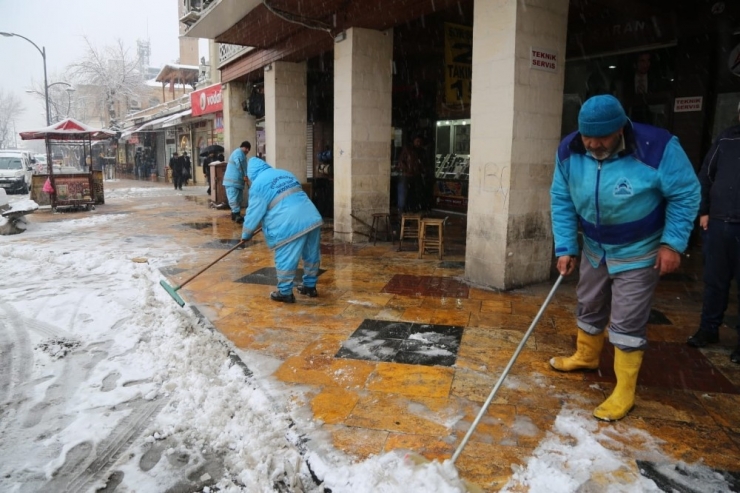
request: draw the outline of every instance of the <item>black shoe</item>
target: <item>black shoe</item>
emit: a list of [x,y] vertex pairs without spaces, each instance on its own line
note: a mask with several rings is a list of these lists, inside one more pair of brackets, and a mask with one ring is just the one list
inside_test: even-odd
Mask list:
[[303,285],[298,285],[297,288],[298,293],[313,298],[317,297],[318,295],[317,291],[315,287],[307,287]]
[[282,295],[279,291],[275,291],[270,294],[271,300],[279,302],[288,303],[295,303],[295,298],[292,292],[288,295]]
[[239,214],[237,214],[237,218],[235,220],[236,223],[239,224],[243,224],[244,222],[244,217]]
[[731,353],[730,357],[730,361],[737,364],[740,364],[740,345],[739,343],[735,350]]
[[240,218],[240,214],[238,213],[231,212],[231,219],[232,221],[236,221],[239,216]]
[[707,331],[700,328],[695,334],[688,339],[687,344],[692,347],[698,348],[702,348],[710,344],[719,343],[719,337],[718,333],[712,333]]

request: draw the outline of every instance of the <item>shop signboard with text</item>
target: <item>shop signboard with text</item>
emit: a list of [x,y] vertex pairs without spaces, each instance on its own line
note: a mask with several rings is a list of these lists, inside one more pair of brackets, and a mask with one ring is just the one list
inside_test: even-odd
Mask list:
[[190,93],[192,116],[197,116],[224,111],[223,110],[222,87],[220,83]]

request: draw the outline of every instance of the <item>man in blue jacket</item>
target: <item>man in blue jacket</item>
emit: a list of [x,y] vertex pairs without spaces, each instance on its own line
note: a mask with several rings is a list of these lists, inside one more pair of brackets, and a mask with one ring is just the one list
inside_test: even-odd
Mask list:
[[685,250],[699,205],[700,187],[692,166],[676,137],[659,128],[630,122],[618,100],[610,95],[599,95],[586,100],[579,113],[579,130],[566,137],[558,148],[551,192],[552,221],[558,270],[562,276],[574,272],[579,254],[578,229],[582,229],[583,243],[577,292],[577,348],[573,356],[551,358],[550,365],[558,371],[597,370],[607,325],[610,342],[615,346],[614,368],[618,383],[610,397],[593,411],[594,417],[607,421],[622,419],[633,408],[637,378],[647,344],[646,331],[654,290],[661,275],[675,271],[680,266],[680,253]]
[[[731,282],[734,276],[736,284],[740,278],[740,196],[738,192],[740,186],[740,125],[734,125],[724,131],[713,144],[705,159],[699,174],[701,186],[700,225],[703,230],[704,270],[704,296],[699,330],[687,340],[690,346],[700,348],[712,343],[719,343],[719,328],[722,324],[727,306]],[[740,341],[737,347],[731,354],[730,360],[735,363],[740,363]],[[740,104],[737,112],[740,119]],[[740,324],[735,329],[740,330]]]
[[260,158],[253,157],[249,160],[247,173],[250,182],[248,208],[243,225],[242,240],[250,240],[261,221],[264,236],[269,247],[274,250],[274,255],[278,281],[278,291],[272,292],[270,298],[276,302],[294,303],[293,283],[300,259],[303,259],[303,284],[298,286],[298,293],[312,297],[318,296],[316,286],[320,263],[320,228],[323,223],[321,215],[304,191],[296,177],[288,171],[273,168]]
[[238,149],[234,150],[230,156],[227,165],[224,176],[223,185],[225,189],[231,213],[231,220],[242,224],[243,218],[241,215],[241,207],[245,182],[247,175],[247,165],[246,156],[251,148],[251,144],[247,141],[243,141]]

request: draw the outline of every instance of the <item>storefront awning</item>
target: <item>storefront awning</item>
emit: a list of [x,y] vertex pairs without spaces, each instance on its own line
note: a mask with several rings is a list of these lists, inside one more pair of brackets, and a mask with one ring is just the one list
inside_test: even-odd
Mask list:
[[178,125],[182,123],[184,118],[192,113],[191,109],[186,110],[170,116],[166,120],[161,123],[161,128],[167,128],[172,127]]

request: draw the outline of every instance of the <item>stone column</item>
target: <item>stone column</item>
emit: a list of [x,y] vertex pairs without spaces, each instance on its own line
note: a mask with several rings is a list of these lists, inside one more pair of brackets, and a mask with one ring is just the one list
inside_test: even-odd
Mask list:
[[233,150],[234,150],[245,140],[249,141],[252,145],[252,149],[249,154],[249,157],[255,155],[256,143],[256,123],[255,118],[243,110],[242,103],[247,99],[246,88],[246,84],[238,82],[228,82],[222,93],[223,103],[224,125],[224,154],[226,161]]
[[[568,0],[520,2],[516,0],[476,0],[473,34],[473,68],[471,118],[471,155],[465,277],[473,283],[503,290],[549,279],[552,259],[552,241],[549,188],[552,180],[555,153],[560,139],[567,26]],[[554,72],[531,67],[532,49],[556,54]]]
[[265,102],[265,136],[267,161],[274,167],[287,170],[294,174],[301,183],[307,183],[306,143],[307,109],[307,87],[306,62],[297,63],[285,62],[272,62],[270,71],[265,70],[264,84]]
[[334,56],[334,138],[333,157],[334,179],[334,218],[335,238],[350,242],[365,241],[368,237],[354,233],[358,231],[368,234],[373,212],[389,212],[389,203],[391,124],[392,68],[393,36],[391,30],[382,32],[358,28],[352,28],[346,31],[346,39],[335,43]]

